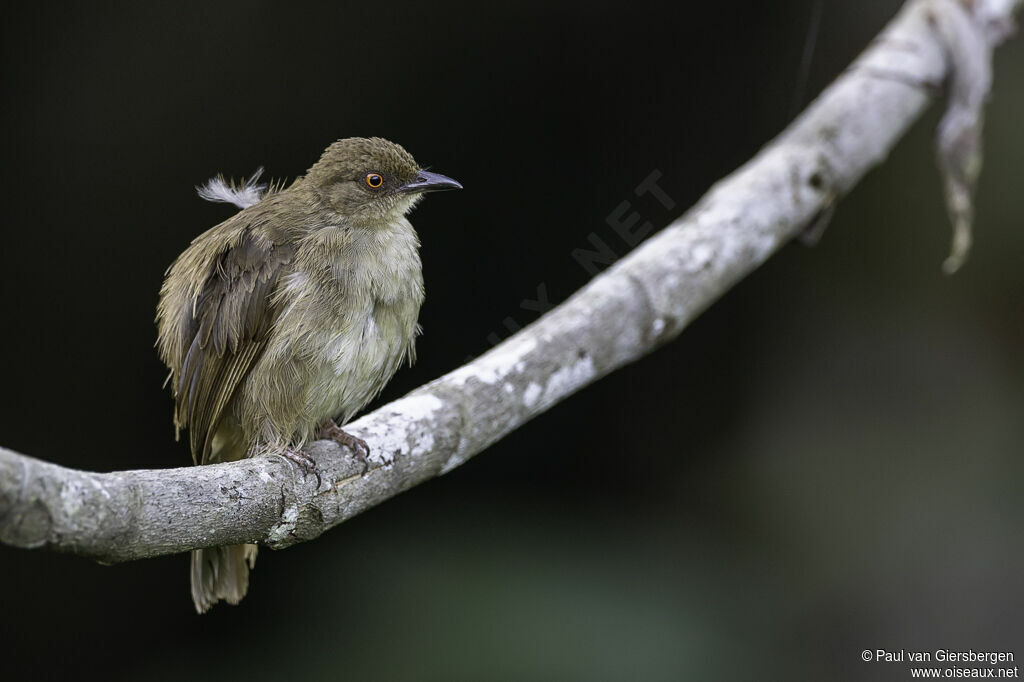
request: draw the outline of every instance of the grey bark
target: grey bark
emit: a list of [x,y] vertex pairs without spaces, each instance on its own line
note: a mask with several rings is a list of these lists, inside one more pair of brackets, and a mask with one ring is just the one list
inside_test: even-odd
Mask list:
[[256,542],[278,549],[309,539],[402,491],[452,469],[581,388],[676,337],[692,319],[793,237],[824,224],[840,197],[885,156],[945,83],[950,105],[940,127],[937,145],[956,237],[947,269],[960,265],[970,244],[971,192],[980,164],[981,107],[989,89],[991,49],[1010,33],[1013,13],[1024,0],[911,0],[865,53],[792,124],[747,164],[711,188],[696,206],[539,320],[479,358],[352,423],[347,430],[371,444],[371,466],[367,472],[340,446],[324,440],[308,447],[321,476],[305,475],[286,459],[266,456],[228,464],[160,470],[93,473],[72,470],[0,449],[0,541],[15,546],[73,552],[105,562],[117,562],[211,546]]

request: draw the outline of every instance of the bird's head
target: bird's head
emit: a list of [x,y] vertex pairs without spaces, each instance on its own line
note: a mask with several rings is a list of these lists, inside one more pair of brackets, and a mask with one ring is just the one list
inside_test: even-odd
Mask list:
[[382,221],[388,222],[407,213],[426,192],[462,188],[461,184],[446,176],[421,169],[410,154],[399,145],[381,138],[345,138],[332,143],[324,152],[318,162],[309,169],[305,179],[332,209],[347,220],[370,224]]

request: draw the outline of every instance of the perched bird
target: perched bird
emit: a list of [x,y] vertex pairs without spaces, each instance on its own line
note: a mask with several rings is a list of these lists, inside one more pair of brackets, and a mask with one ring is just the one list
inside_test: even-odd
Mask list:
[[[422,169],[401,146],[380,138],[347,138],[332,143],[308,172],[284,189],[271,187],[266,193],[252,181],[239,189],[214,180],[199,192],[206,198],[236,202],[243,210],[197,237],[169,268],[161,289],[157,315],[159,354],[170,370],[176,431],[187,427],[194,464],[232,461],[264,453],[282,454],[306,467],[314,463],[300,451],[311,438],[330,437],[351,448],[364,460],[369,451],[365,443],[340,428],[381,391],[404,359],[414,361],[418,313],[425,296],[417,234],[405,216],[426,192],[462,188],[454,179]],[[195,607],[200,614],[222,599],[236,605],[247,592],[248,573],[256,558],[256,544],[199,549],[192,552],[191,587]]]

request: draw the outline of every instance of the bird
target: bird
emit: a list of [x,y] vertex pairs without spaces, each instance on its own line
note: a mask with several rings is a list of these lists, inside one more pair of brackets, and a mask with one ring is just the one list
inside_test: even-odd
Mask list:
[[[198,190],[205,199],[235,202],[242,210],[195,238],[165,272],[156,314],[158,354],[169,369],[176,438],[186,428],[194,465],[227,462],[263,454],[280,454],[306,469],[316,465],[302,450],[304,444],[319,437],[332,439],[352,449],[365,465],[370,447],[341,428],[381,391],[404,361],[414,362],[419,312],[425,295],[418,235],[406,216],[427,192],[463,188],[452,178],[421,168],[403,147],[385,139],[352,137],[333,141],[306,173],[289,184],[256,185],[258,174],[241,188],[217,178]],[[245,596],[258,549],[255,543],[194,549],[191,555],[191,593],[196,612],[204,613],[221,600],[235,605]]]

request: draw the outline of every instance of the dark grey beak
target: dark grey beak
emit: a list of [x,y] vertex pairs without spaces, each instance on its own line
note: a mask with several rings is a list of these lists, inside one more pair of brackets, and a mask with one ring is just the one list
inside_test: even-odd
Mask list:
[[397,188],[397,191],[403,193],[417,193],[455,189],[462,189],[462,185],[454,179],[440,174],[427,171],[420,171],[416,180],[405,184]]

